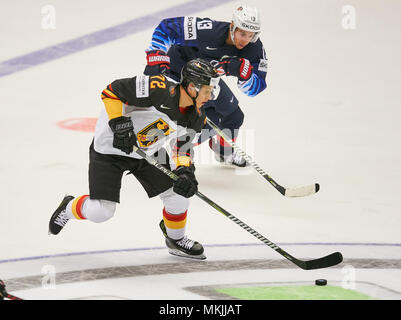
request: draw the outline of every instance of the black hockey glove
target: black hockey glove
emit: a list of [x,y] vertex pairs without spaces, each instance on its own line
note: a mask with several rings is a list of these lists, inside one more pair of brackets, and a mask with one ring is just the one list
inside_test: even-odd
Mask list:
[[147,62],[147,66],[145,67],[144,74],[148,75],[152,75],[163,74],[168,73],[170,68],[170,57],[160,50],[153,50],[147,52],[147,56],[146,58]]
[[121,116],[121,117],[116,118],[109,120],[109,125],[114,134],[113,143],[113,147],[118,149],[128,154],[133,153],[133,145],[137,146],[137,141],[133,129],[133,125],[132,120],[128,117]]
[[248,81],[251,76],[253,71],[253,67],[248,59],[236,57],[233,57],[223,56],[220,61],[218,65],[218,67],[220,67],[224,69],[226,75],[238,77],[239,80],[244,81]]
[[197,191],[197,187],[198,183],[194,174],[195,168],[192,164],[190,167],[183,166],[179,166],[176,170],[172,171],[179,177],[175,182],[174,180],[173,191],[176,193],[186,198],[192,197]]

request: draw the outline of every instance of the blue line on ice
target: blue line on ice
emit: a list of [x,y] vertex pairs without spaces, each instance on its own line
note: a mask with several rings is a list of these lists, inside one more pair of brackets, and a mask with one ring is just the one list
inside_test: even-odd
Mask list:
[[[23,257],[10,259],[0,260],[0,263],[8,263],[13,262],[44,259],[48,258],[52,258],[83,255],[98,254],[139,251],[156,250],[166,249],[166,246],[160,246],[156,247],[134,248],[118,249],[102,250],[96,251],[76,252],[66,253],[54,254],[39,256]],[[342,243],[324,243],[316,242],[312,243],[306,242],[302,242],[298,243],[276,243],[280,246],[401,246],[401,243],[357,243],[359,242],[351,243],[346,242]],[[260,243],[238,243],[236,244],[215,244],[203,245],[206,247],[226,247],[249,246],[261,246],[266,244]]]
[[[75,53],[112,41],[134,34],[141,32],[149,28],[155,28],[163,18],[189,15],[206,9],[210,9],[231,1],[232,0],[205,0],[201,1],[193,0],[144,16],[140,17],[118,25],[98,31],[36,51],[1,62],[0,63],[0,78],[26,69],[35,66]],[[142,50],[146,49],[145,45]]]

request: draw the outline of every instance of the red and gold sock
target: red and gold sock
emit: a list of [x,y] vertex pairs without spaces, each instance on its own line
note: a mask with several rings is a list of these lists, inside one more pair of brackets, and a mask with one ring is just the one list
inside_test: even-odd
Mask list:
[[86,219],[84,215],[83,216],[83,212],[82,208],[85,202],[85,200],[89,198],[89,195],[85,195],[77,197],[72,201],[71,207],[71,210],[74,218],[80,220]]
[[163,210],[163,218],[167,233],[168,237],[173,239],[176,240],[183,238],[185,234],[187,211],[183,213],[179,214],[172,214],[168,213],[164,208]]

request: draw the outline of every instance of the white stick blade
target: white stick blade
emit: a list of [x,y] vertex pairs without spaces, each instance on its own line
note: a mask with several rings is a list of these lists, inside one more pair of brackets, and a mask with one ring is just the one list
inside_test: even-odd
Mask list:
[[319,191],[320,188],[318,183],[315,184],[306,186],[295,188],[286,188],[285,192],[285,196],[290,197],[301,197],[308,196],[314,194]]

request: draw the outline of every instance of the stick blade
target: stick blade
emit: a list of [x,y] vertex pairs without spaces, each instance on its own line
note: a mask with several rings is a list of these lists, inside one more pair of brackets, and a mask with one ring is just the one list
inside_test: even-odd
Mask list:
[[320,269],[330,267],[338,264],[342,262],[343,261],[343,257],[341,253],[340,252],[336,252],[327,256],[317,259],[306,261],[304,263],[302,267],[303,269],[307,270]]
[[316,193],[320,190],[320,186],[318,183],[310,185],[296,188],[286,188],[285,191],[284,195],[287,197],[302,197],[311,195]]

